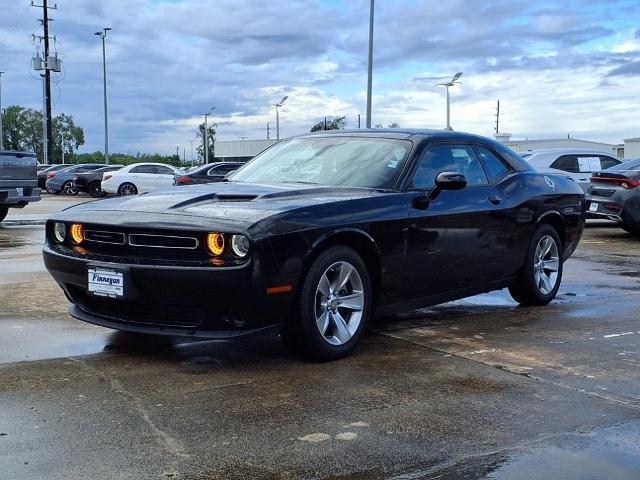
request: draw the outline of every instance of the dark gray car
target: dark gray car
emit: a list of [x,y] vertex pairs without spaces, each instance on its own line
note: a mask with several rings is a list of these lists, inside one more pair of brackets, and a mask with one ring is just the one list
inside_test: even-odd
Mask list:
[[106,166],[103,164],[80,164],[56,171],[52,171],[47,174],[46,187],[47,192],[57,194],[61,192],[67,195],[77,195],[78,191],[74,185],[74,178],[77,173],[82,173],[91,171]]
[[589,218],[605,218],[619,222],[621,227],[626,231],[636,235],[640,235],[640,159],[630,160],[596,173],[591,178],[591,184],[587,192],[587,214]]

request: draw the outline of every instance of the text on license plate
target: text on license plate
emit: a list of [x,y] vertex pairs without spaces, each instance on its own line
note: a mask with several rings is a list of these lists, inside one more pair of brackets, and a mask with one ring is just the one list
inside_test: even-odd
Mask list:
[[19,197],[23,197],[24,195],[24,188],[16,188],[16,195]]
[[123,272],[95,267],[88,267],[88,291],[93,294],[99,296],[103,296],[116,298],[124,296],[124,276]]
[[592,202],[589,207],[589,211],[592,212],[597,212],[599,204],[598,203],[594,203]]

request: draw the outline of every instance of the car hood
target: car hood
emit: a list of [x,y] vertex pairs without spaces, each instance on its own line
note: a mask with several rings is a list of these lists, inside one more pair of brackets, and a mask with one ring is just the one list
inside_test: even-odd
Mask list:
[[159,223],[177,226],[212,225],[199,219],[216,219],[215,224],[221,227],[241,224],[245,228],[266,218],[296,209],[371,196],[376,190],[364,188],[342,188],[295,184],[277,185],[252,184],[232,182],[223,182],[201,185],[189,185],[151,192],[135,196],[120,197],[89,202],[71,207],[56,215],[54,219],[94,223],[104,223],[125,225]]

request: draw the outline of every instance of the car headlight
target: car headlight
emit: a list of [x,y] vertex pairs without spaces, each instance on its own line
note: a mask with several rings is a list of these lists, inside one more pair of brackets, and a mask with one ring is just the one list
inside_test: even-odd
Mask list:
[[70,236],[73,243],[77,245],[81,243],[84,239],[84,229],[82,225],[80,224],[72,224],[70,228]]
[[53,237],[55,241],[59,243],[63,243],[65,241],[67,232],[66,231],[66,225],[63,223],[57,222],[53,224]]
[[249,240],[246,236],[242,235],[232,235],[231,245],[232,249],[235,255],[241,258],[245,257],[249,253],[250,244]]
[[206,238],[206,245],[209,252],[215,256],[219,256],[223,253],[225,248],[225,244],[224,235],[220,233],[209,233]]

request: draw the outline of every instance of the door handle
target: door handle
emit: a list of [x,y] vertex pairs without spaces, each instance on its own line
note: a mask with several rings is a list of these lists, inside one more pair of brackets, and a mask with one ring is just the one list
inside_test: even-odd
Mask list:
[[500,197],[496,195],[491,195],[493,196],[488,197],[488,199],[493,205],[497,205],[500,204],[501,200],[501,198]]

